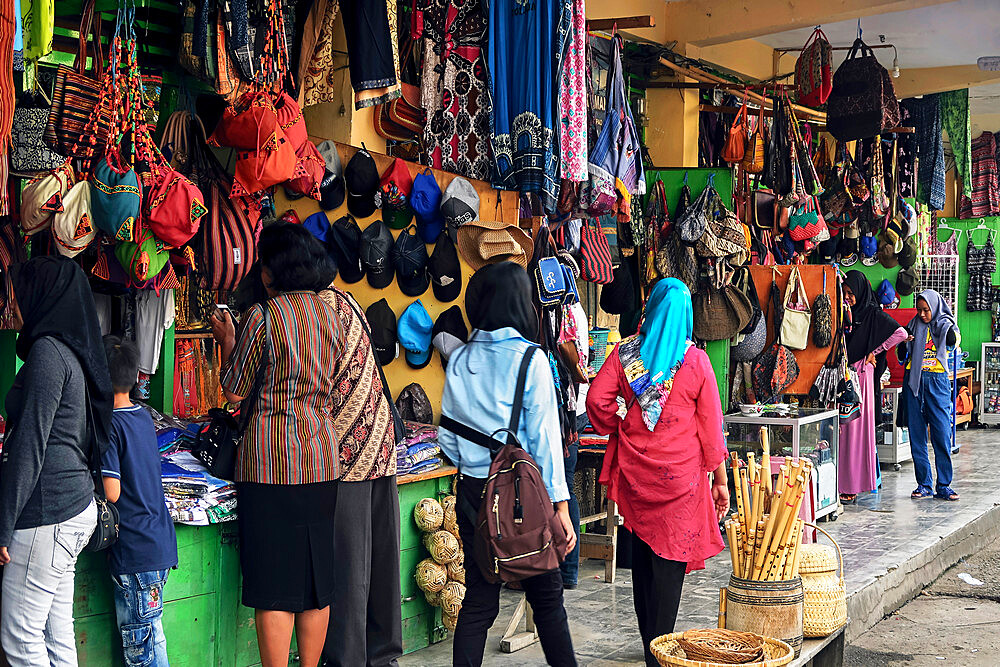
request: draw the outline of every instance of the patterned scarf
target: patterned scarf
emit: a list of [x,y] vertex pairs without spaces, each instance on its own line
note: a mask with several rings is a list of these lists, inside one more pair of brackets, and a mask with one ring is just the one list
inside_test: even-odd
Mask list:
[[[671,369],[654,383],[642,360],[640,353],[642,338],[637,335],[623,340],[619,346],[619,359],[630,386],[643,412],[643,419],[650,432],[654,431],[672,389],[673,381],[677,371],[683,363],[684,355]],[[694,343],[688,340],[685,347],[685,353]]]

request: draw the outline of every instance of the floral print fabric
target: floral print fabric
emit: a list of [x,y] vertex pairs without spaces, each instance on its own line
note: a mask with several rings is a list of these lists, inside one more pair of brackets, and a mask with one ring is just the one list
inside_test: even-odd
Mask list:
[[585,0],[572,0],[571,32],[562,68],[560,87],[560,120],[559,143],[561,178],[568,181],[581,182],[586,181],[588,176],[587,164],[588,160],[586,63],[586,31]]

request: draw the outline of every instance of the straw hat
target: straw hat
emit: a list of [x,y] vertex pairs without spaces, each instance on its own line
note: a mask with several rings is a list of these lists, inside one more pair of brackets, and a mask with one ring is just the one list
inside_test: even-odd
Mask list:
[[533,244],[529,235],[515,224],[501,221],[475,220],[464,223],[458,228],[457,241],[459,252],[474,271],[488,264],[504,261],[512,261],[527,269],[529,257],[533,254]]

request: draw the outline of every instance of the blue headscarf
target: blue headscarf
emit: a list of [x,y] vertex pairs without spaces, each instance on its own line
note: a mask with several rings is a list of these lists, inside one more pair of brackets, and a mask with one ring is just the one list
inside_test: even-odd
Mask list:
[[693,336],[693,309],[690,291],[684,283],[674,278],[665,278],[655,285],[647,300],[643,322],[640,329],[640,355],[652,383],[660,383],[671,380],[685,355]]
[[936,350],[936,356],[943,369],[950,369],[951,365],[948,360],[947,335],[953,329],[957,329],[957,323],[949,306],[939,293],[932,289],[927,289],[919,293],[917,298],[922,299],[927,303],[932,315],[930,323],[924,323],[918,315],[910,321],[908,328],[914,337],[910,349],[910,365],[908,385],[914,394],[919,396],[924,351],[926,343],[928,327]]

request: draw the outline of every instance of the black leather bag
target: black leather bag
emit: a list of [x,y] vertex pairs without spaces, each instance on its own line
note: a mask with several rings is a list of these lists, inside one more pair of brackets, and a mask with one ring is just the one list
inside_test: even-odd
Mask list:
[[209,411],[209,423],[200,430],[196,441],[192,449],[192,454],[205,465],[211,475],[220,479],[231,481],[235,478],[236,463],[240,442],[249,422],[249,418],[259,398],[269,358],[271,332],[269,307],[265,301],[263,305],[265,329],[265,339],[259,366],[255,379],[248,396],[240,404],[239,419],[227,410],[216,408]]
[[858,37],[847,57],[834,74],[832,92],[828,101],[827,130],[837,139],[843,142],[876,136],[884,131],[898,126],[900,121],[900,111],[889,72],[878,61],[872,50]]
[[103,485],[102,462],[99,444],[95,438],[96,433],[88,390],[86,397],[87,436],[90,441],[90,457],[89,462],[95,486],[94,491],[94,498],[97,509],[97,523],[93,534],[84,549],[88,551],[101,551],[110,547],[117,541],[119,533],[119,513],[114,504],[107,499]]

